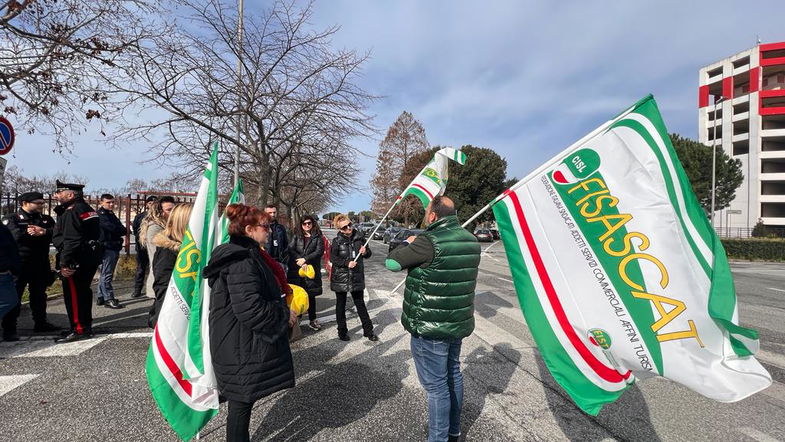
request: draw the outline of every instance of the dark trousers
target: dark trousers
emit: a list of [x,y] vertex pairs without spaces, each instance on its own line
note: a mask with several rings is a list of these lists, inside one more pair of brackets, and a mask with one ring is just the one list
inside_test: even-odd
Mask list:
[[136,249],[136,270],[134,282],[134,295],[138,296],[142,294],[145,286],[145,275],[150,266],[150,258],[146,248],[141,248],[137,246]]
[[113,279],[120,252],[119,250],[104,249],[102,262],[100,268],[100,273],[97,299],[107,301],[115,298],[113,286]]
[[228,403],[227,428],[227,442],[250,442],[249,426],[252,410],[254,403],[239,402],[230,400]]
[[[46,322],[46,306],[47,298],[46,294],[47,282],[50,272],[48,257],[46,262],[41,264],[31,264],[23,263],[21,272],[16,282],[15,286],[18,298],[21,301],[22,296],[26,287],[28,288],[30,301],[29,305],[32,312],[33,321],[37,324],[42,324]],[[20,315],[21,305],[19,303],[2,318],[2,326],[5,335],[16,333],[17,329],[17,320]]]
[[71,331],[78,334],[89,333],[92,331],[92,317],[93,293],[90,287],[94,276],[98,267],[97,263],[92,265],[83,265],[78,268],[75,274],[67,278],[62,278],[63,286],[64,301],[69,319]]
[[[364,335],[370,335],[373,331],[373,325],[369,316],[364,300],[364,291],[352,291],[351,294],[353,300],[362,324]],[[346,311],[347,292],[336,292],[336,317],[339,336],[348,333],[345,309]]]
[[308,295],[309,299],[308,318],[310,322],[312,322],[316,320],[316,297],[314,294],[310,293]]

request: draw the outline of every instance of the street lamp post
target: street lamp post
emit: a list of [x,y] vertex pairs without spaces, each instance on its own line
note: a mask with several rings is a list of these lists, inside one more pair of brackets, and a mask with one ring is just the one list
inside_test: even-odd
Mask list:
[[711,207],[710,220],[712,229],[714,230],[715,201],[716,193],[716,161],[717,127],[717,105],[722,103],[726,97],[721,97],[715,101],[713,113],[714,114],[713,127],[712,154],[712,175],[711,198]]
[[243,24],[244,12],[244,0],[238,0],[238,12],[237,51],[238,63],[237,68],[238,82],[237,86],[238,96],[238,109],[240,111],[236,117],[236,130],[237,142],[234,160],[234,185],[237,186],[239,178],[240,145],[242,133],[242,75],[243,63],[242,59],[243,51],[243,36],[244,28]]

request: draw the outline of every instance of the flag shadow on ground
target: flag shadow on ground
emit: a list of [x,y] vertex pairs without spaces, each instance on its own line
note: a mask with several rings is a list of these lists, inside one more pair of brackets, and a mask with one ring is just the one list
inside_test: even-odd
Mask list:
[[608,435],[597,435],[596,428],[588,428],[579,422],[586,420],[593,420],[614,437],[620,440],[642,440],[657,442],[661,440],[651,422],[649,410],[644,397],[637,385],[633,385],[626,390],[619,399],[612,403],[605,405],[597,417],[592,417],[583,413],[567,395],[552,376],[541,356],[538,353],[535,357],[540,376],[545,386],[544,390],[549,407],[560,428],[569,440],[579,440],[588,442],[605,440]]

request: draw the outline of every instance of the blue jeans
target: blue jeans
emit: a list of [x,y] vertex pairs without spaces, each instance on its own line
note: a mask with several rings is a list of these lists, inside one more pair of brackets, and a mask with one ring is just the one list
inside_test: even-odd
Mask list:
[[428,442],[440,442],[447,441],[448,435],[455,436],[460,436],[460,420],[463,398],[463,379],[460,369],[460,356],[462,339],[438,340],[425,338],[412,335],[411,340],[411,349],[419,381],[426,391],[428,400],[429,418]]
[[120,251],[104,249],[103,257],[100,269],[100,275],[98,287],[97,299],[106,301],[114,299],[113,280],[114,274]]

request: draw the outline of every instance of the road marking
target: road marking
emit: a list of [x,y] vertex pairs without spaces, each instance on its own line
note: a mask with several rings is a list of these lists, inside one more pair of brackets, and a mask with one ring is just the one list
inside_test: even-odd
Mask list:
[[775,353],[764,350],[759,350],[754,356],[761,361],[768,363],[768,364],[776,366],[780,368],[785,369],[785,356]]
[[497,279],[507,282],[511,284],[514,284],[514,281],[504,278],[498,277]]
[[776,288],[769,288],[769,290],[771,290],[779,292],[784,292],[785,294],[785,290]]
[[741,427],[736,430],[746,435],[759,442],[777,442],[777,439],[767,434],[753,428],[749,427]]
[[0,397],[14,389],[34,379],[40,375],[38,374],[30,374],[26,375],[22,375],[0,376]]
[[63,344],[56,344],[51,337],[32,337],[15,342],[4,342],[0,343],[0,359],[8,359],[18,357],[57,357],[76,356],[105,341],[112,339],[135,338],[152,338],[152,331],[144,331],[142,332],[129,332],[104,335],[98,335],[94,338]]

